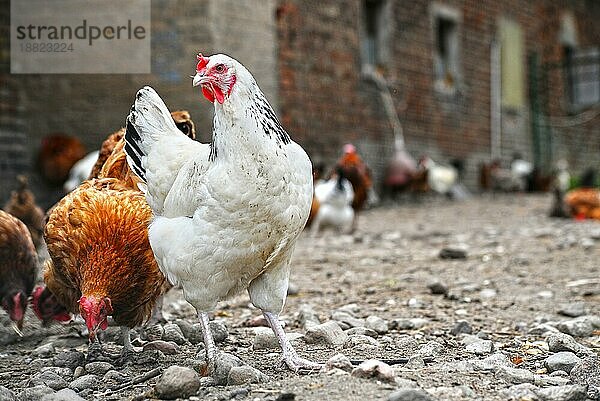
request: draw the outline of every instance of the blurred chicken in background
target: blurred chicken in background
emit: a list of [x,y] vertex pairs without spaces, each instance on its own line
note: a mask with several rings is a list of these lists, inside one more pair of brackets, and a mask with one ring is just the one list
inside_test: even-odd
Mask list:
[[565,203],[569,209],[572,216],[578,220],[589,219],[600,220],[600,191],[596,186],[596,170],[589,168],[591,169],[586,170],[581,178],[580,187],[569,191],[565,196]]
[[415,176],[416,172],[416,162],[406,150],[402,140],[396,139],[394,147],[394,154],[387,167],[384,180],[384,189],[386,194],[393,198],[400,192],[410,188],[411,182]]
[[70,170],[78,160],[82,159],[86,154],[85,148],[81,141],[75,137],[64,134],[54,134],[43,137],[37,160],[37,166],[40,173],[47,182],[53,184],[63,184],[68,177]]
[[430,189],[440,194],[449,195],[453,186],[457,184],[458,180],[458,172],[454,167],[442,165],[435,162],[429,156],[425,156],[420,159],[418,166],[419,171],[426,172],[427,184]]
[[99,156],[99,151],[94,151],[89,153],[83,158],[76,162],[70,170],[68,179],[63,185],[63,190],[67,193],[73,190],[80,184],[90,176],[91,172],[97,161]]
[[43,244],[44,218],[44,212],[42,208],[36,204],[34,195],[29,188],[27,176],[19,175],[17,178],[18,186],[16,190],[11,192],[11,196],[3,208],[7,212],[17,218],[27,226],[35,248],[39,250]]
[[369,199],[370,193],[372,193],[372,178],[370,170],[357,152],[356,147],[350,143],[343,146],[343,154],[336,164],[336,168],[341,168],[344,177],[351,183],[354,194],[352,205],[354,212],[354,217],[352,229],[356,229],[358,213],[366,206]]
[[314,220],[311,230],[313,236],[317,234],[321,228],[332,227],[343,233],[351,232],[354,219],[354,211],[351,206],[354,198],[354,193],[351,183],[345,178],[343,169],[338,166],[334,175],[328,180],[324,182],[319,182],[315,187],[315,197],[319,203],[319,207]]

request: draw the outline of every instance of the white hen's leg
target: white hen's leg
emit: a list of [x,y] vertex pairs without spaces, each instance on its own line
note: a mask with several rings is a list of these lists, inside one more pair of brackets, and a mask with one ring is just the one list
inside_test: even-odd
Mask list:
[[282,349],[283,357],[283,361],[292,371],[297,372],[304,370],[312,371],[321,369],[323,365],[299,357],[295,350],[288,339],[279,320],[278,316],[269,312],[263,312],[266,319],[276,336]]
[[199,318],[202,328],[205,347],[207,365],[211,371],[214,367],[216,354],[217,349],[210,329],[209,322],[209,317],[208,313],[200,312],[199,314]]

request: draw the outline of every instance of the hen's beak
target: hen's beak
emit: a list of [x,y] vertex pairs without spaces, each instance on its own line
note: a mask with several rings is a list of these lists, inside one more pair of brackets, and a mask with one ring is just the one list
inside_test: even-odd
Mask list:
[[193,78],[193,87],[195,87],[201,84],[202,76],[197,73]]

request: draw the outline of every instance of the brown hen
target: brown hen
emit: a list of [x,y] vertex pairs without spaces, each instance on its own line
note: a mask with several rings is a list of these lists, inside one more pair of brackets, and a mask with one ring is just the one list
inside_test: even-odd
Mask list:
[[42,176],[49,182],[55,184],[62,184],[67,178],[71,169],[75,163],[86,155],[86,149],[80,140],[74,137],[63,134],[53,134],[43,138],[37,161],[37,166]]
[[28,187],[28,181],[26,176],[20,175],[17,178],[19,187],[11,193],[11,197],[4,206],[4,210],[19,219],[26,225],[29,231],[35,247],[38,249],[43,242],[44,220],[44,210],[36,204],[35,197]]
[[15,331],[20,335],[23,324],[27,301],[33,289],[37,275],[37,254],[27,227],[17,218],[4,211],[0,210],[0,301],[2,306],[8,313],[10,318],[13,322]]
[[141,324],[151,316],[152,308],[165,287],[165,279],[158,267],[148,241],[147,227],[153,214],[142,193],[131,189],[118,179],[106,178],[86,181],[60,201],[51,212],[45,231],[45,237],[51,260],[47,262],[44,277],[47,287],[70,312],[79,313],[85,319],[91,342],[95,339],[98,329],[105,330],[108,324],[107,317],[112,316],[117,325],[121,326],[125,345],[123,352],[127,353],[133,350],[129,341],[129,329]]

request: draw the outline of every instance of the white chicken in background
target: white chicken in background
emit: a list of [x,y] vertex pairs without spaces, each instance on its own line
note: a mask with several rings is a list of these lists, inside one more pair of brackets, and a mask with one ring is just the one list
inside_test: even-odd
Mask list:
[[435,162],[429,157],[425,155],[420,162],[420,167],[424,168],[427,172],[427,179],[429,187],[436,192],[444,195],[449,194],[454,185],[457,183],[458,177],[458,173],[455,168],[448,166],[440,165]]
[[146,198],[156,216],[149,228],[149,240],[160,268],[172,284],[181,286],[186,300],[195,307],[201,321],[209,371],[214,371],[216,348],[209,326],[209,313],[219,302],[247,288],[252,304],[261,309],[282,347],[284,361],[291,370],[321,368],[318,364],[299,357],[288,340],[278,319],[286,298],[292,252],[309,214],[313,191],[311,162],[303,149],[290,139],[250,72],[240,62],[221,54],[205,57],[199,54],[192,86],[200,86],[203,94],[215,107],[211,145],[193,141],[177,129],[164,102],[152,88],[146,86],[138,92],[127,121],[125,149],[130,167],[146,184]]
[[351,232],[354,219],[354,211],[351,205],[354,198],[354,193],[351,183],[343,176],[343,169],[338,168],[335,175],[327,181],[319,182],[315,187],[315,196],[319,202],[320,206],[311,227],[312,236],[316,236],[320,229],[329,226],[333,227],[344,233]]
[[84,181],[88,179],[91,172],[97,160],[99,155],[99,151],[93,151],[88,154],[83,158],[75,163],[69,172],[69,176],[67,180],[63,185],[64,192],[70,192],[76,188]]

